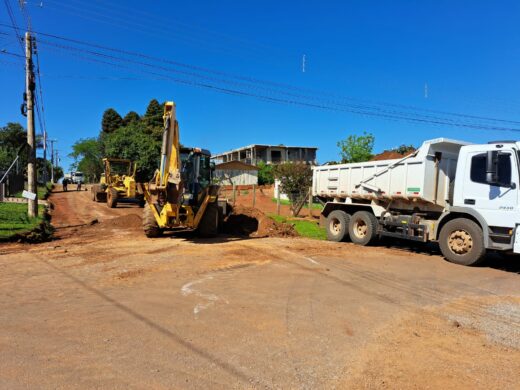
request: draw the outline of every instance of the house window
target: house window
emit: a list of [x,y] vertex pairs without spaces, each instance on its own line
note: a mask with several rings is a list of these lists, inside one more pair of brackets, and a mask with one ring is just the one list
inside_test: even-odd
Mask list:
[[274,163],[281,162],[282,158],[281,153],[281,151],[271,151],[271,161]]

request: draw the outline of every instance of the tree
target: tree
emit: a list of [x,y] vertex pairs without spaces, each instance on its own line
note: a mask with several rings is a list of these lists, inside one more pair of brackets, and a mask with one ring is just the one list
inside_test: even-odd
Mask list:
[[301,209],[307,197],[308,191],[312,183],[312,170],[311,166],[303,163],[287,162],[274,166],[274,175],[280,182],[280,191],[286,194],[291,202],[291,208],[293,215],[297,215]]
[[350,135],[344,140],[339,141],[337,144],[340,149],[340,152],[342,163],[351,163],[369,161],[373,155],[372,153],[375,137],[370,133],[363,132],[363,135],[359,136],[355,135]]
[[102,132],[107,133],[111,133],[113,132],[123,125],[123,120],[119,114],[114,109],[110,108],[103,113],[102,122]]
[[274,180],[273,165],[269,165],[262,161],[260,161],[257,165],[258,169],[259,167],[258,174],[258,182],[260,185],[273,184]]
[[24,168],[27,164],[27,153],[23,151],[20,152],[21,147],[27,144],[27,135],[25,130],[21,124],[9,122],[6,126],[0,128],[0,170],[6,170],[14,160],[20,151],[19,162],[19,166]]
[[412,145],[408,145],[402,144],[402,145],[392,150],[402,155],[407,155],[415,151],[417,149]]
[[162,136],[163,122],[163,117],[164,105],[161,105],[156,99],[152,99],[148,105],[145,115],[143,116],[143,120],[146,127],[147,132],[159,138]]
[[87,182],[97,181],[103,171],[102,158],[102,151],[101,144],[97,138],[87,138],[85,139],[81,139],[72,146],[73,152],[69,154],[69,157],[74,158],[75,161],[72,165],[73,169],[83,172]]
[[127,113],[123,119],[123,125],[126,126],[134,122],[139,122],[141,119],[138,113],[134,111],[131,111]]
[[160,156],[161,146],[161,142],[148,134],[146,126],[141,122],[134,122],[129,125],[121,128],[106,137],[104,142],[106,157],[121,158],[129,159],[135,161],[137,165],[137,181],[149,181],[158,167]]

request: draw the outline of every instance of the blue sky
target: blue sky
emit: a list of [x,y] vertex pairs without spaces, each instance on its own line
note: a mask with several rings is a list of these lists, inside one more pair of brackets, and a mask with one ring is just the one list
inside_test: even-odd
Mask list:
[[[299,1],[157,1],[153,2],[84,0],[27,0],[27,8],[34,30],[132,51],[219,71],[323,92],[319,101],[334,99],[331,95],[351,96],[357,103],[381,102],[510,120],[520,120],[519,70],[520,66],[520,3],[516,1],[329,1],[321,2]],[[319,162],[338,159],[337,141],[353,133],[372,132],[376,138],[375,152],[405,143],[419,145],[423,140],[442,136],[476,142],[518,138],[518,133],[483,130],[384,119],[378,117],[267,102],[256,98],[223,94],[207,89],[160,80],[136,67],[122,69],[84,60],[42,43],[39,48],[46,121],[50,138],[57,139],[63,166],[67,168],[71,160],[65,157],[76,139],[95,136],[99,133],[101,116],[106,108],[113,107],[122,115],[131,110],[143,113],[150,99],[173,100],[177,103],[182,142],[187,145],[205,147],[218,152],[254,143],[318,146]],[[0,126],[9,121],[24,122],[19,110],[24,84],[24,71],[14,56],[0,55]],[[9,28],[0,28],[11,36],[0,35],[0,50],[20,54],[21,50]],[[22,27],[25,22],[17,1],[10,0],[18,23]],[[10,23],[5,7],[0,2],[0,23]],[[302,54],[306,56],[306,71],[302,72]],[[425,98],[425,83],[429,88]]]

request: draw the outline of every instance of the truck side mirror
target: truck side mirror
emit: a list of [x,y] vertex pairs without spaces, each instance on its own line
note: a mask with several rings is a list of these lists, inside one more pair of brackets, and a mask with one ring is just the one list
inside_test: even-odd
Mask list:
[[498,170],[498,151],[488,151],[486,161],[486,182],[491,185],[496,185],[498,182],[499,173]]
[[213,173],[215,171],[216,167],[216,166],[215,162],[211,161],[210,164],[210,169]]

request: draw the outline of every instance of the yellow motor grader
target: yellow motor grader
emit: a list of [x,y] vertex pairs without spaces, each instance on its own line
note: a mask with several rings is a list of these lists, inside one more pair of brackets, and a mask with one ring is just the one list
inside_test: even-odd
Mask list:
[[144,207],[144,195],[138,192],[138,188],[135,177],[136,169],[136,164],[130,160],[114,158],[103,158],[104,172],[101,177],[100,183],[91,187],[92,200],[98,202],[106,201],[108,207],[113,208],[117,207],[118,202],[131,203],[137,203],[140,207]]
[[197,231],[201,236],[208,237],[214,236],[218,233],[219,225],[224,208],[219,207],[218,198],[219,186],[212,184],[212,175],[213,167],[210,161],[210,152],[206,149],[181,147],[179,140],[179,127],[176,117],[176,110],[174,102],[166,102],[164,109],[164,129],[162,142],[160,166],[150,182],[141,184],[146,204],[143,213],[143,228],[147,237],[158,237],[164,230],[183,231]]

